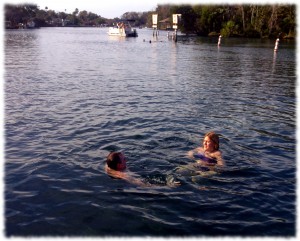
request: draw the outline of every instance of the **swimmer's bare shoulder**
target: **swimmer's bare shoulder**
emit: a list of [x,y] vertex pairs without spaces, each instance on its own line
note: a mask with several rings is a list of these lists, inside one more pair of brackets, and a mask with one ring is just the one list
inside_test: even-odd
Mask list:
[[105,166],[105,170],[108,175],[114,178],[121,179],[122,179],[132,184],[137,185],[143,187],[147,187],[151,186],[151,184],[143,182],[142,180],[133,176],[133,174],[127,171],[120,171],[114,170],[110,168],[106,165]]
[[200,152],[204,152],[203,148],[202,147],[198,147],[190,151],[188,151],[187,156],[192,159],[194,159],[194,154],[196,154]]
[[109,168],[106,164],[105,166],[105,170],[108,175],[114,178],[127,180],[128,178],[128,176],[126,172],[114,170],[115,169]]
[[217,165],[220,166],[224,166],[225,164],[225,163],[223,159],[221,151],[218,150],[210,154],[211,157],[216,159],[217,161]]

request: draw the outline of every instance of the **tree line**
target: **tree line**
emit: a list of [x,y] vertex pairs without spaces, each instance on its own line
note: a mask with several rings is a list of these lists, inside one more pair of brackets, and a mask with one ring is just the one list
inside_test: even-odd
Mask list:
[[296,29],[296,5],[230,5],[202,5],[158,5],[156,12],[161,19],[170,17],[171,14],[181,14],[181,20],[178,28],[183,32],[186,33],[196,34],[202,36],[215,35],[220,34],[225,37],[239,36],[242,37],[269,38],[279,37],[294,38]]
[[135,19],[134,27],[152,27],[152,14],[158,14],[158,21],[169,19],[169,23],[172,28],[172,14],[179,14],[181,15],[178,27],[182,33],[191,34],[195,34],[201,36],[221,35],[225,37],[238,37],[271,38],[279,37],[286,38],[294,38],[296,33],[296,6],[279,4],[269,5],[204,5],[198,4],[192,5],[186,4],[182,5],[170,4],[158,4],[155,11],[143,12],[128,12],[123,14],[120,18],[108,19],[102,17],[94,13],[85,11],[80,11],[76,8],[72,13],[60,12],[56,12],[47,8],[41,10],[36,4],[19,4],[19,5],[5,4],[5,17],[6,27],[17,28],[20,23],[25,25],[30,21],[34,21],[36,25],[40,27],[63,26],[109,26],[122,19]]
[[19,28],[21,24],[21,26],[25,26],[30,22],[34,21],[37,27],[54,27],[63,26],[82,27],[89,26],[87,27],[96,26],[109,26],[118,21],[122,19],[130,18],[136,20],[133,26],[146,26],[148,12],[140,13],[135,12],[125,13],[120,18],[108,19],[94,13],[84,10],[80,11],[77,7],[72,13],[60,12],[56,12],[45,7],[45,9],[41,9],[35,4],[6,4],[4,8],[5,12],[5,20],[6,28]]
[[21,25],[25,25],[29,22],[34,21],[37,27],[70,26],[96,26],[107,22],[105,19],[98,15],[90,12],[84,11],[80,11],[76,8],[73,12],[69,14],[65,12],[56,12],[45,7],[45,9],[41,9],[35,4],[20,4],[16,5],[10,4],[6,4],[4,8],[5,14],[5,21],[7,26],[8,24],[12,28],[17,28]]

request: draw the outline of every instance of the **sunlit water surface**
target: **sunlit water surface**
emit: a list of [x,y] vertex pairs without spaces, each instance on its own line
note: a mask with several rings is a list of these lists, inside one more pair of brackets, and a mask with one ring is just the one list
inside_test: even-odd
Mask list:
[[[160,32],[158,39],[152,37],[152,30],[138,30],[139,37],[127,39],[107,36],[107,29],[91,28],[44,28],[35,30],[5,31],[5,235],[30,236],[48,235],[53,236],[139,236],[143,235],[158,236],[295,236],[296,165],[295,148],[295,122],[296,50],[294,42],[281,41],[278,53],[273,52],[275,40],[224,39],[218,49],[216,39],[180,36],[177,43],[167,40],[167,32]],[[186,157],[186,152],[200,145],[204,133],[212,129],[220,134],[220,147],[227,165],[214,175],[180,176],[175,173],[176,167],[194,162]],[[104,171],[104,161],[109,151],[123,151],[128,158],[128,169],[146,181],[156,184],[152,187],[140,187],[125,181],[111,178]],[[166,176],[173,176],[181,181],[181,185],[173,188],[165,185]]]

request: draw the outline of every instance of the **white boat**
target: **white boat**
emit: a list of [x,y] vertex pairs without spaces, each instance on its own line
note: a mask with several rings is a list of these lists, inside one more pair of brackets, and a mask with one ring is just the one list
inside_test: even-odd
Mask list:
[[133,29],[129,23],[119,22],[113,27],[109,27],[108,35],[109,34],[111,36],[131,37],[137,37],[138,35],[136,29]]

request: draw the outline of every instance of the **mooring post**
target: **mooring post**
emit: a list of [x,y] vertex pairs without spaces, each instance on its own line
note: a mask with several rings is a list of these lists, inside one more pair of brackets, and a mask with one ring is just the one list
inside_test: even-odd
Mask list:
[[218,46],[222,45],[221,44],[221,40],[222,36],[220,34],[218,41]]
[[175,29],[174,41],[177,42],[177,29]]
[[279,38],[277,38],[275,42],[274,52],[276,52],[278,49],[279,42]]
[[157,28],[158,30],[158,24],[157,26],[158,20],[157,22],[158,18],[158,14],[153,14],[152,17],[152,22],[153,26],[152,24],[153,30],[153,37],[155,36],[157,37],[158,32]]

